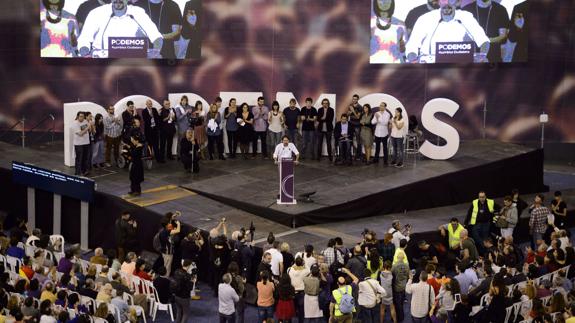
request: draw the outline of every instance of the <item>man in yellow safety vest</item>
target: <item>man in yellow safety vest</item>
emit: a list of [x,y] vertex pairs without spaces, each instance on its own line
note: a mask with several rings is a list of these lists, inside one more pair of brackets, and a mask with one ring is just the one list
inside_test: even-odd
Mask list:
[[[478,195],[478,199],[474,199],[467,213],[467,216],[464,223],[468,228],[471,234],[471,236],[479,248],[483,248],[483,241],[489,237],[490,229],[491,224],[496,211],[499,207],[495,203],[493,199],[487,199],[485,191],[480,191]],[[483,249],[479,252],[482,253]]]
[[448,256],[445,264],[447,268],[452,268],[455,264],[456,258],[460,256],[460,251],[461,233],[464,229],[464,227],[457,218],[453,217],[448,224],[441,225],[438,229],[443,237],[447,236],[448,240],[449,249],[448,250]]

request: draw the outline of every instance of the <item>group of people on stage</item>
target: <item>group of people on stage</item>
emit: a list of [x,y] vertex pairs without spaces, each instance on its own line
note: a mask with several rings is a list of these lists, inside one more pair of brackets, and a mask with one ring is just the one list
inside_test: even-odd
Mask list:
[[[527,61],[527,23],[528,1],[515,5],[510,19],[505,7],[493,0],[475,0],[461,8],[462,0],[429,0],[424,4],[410,10],[404,22],[394,16],[395,6],[395,0],[373,0],[373,10],[370,24],[371,28],[370,63],[403,63],[434,62],[436,43],[441,42],[456,42],[471,41],[475,43],[477,47],[476,62],[501,62],[505,61],[522,62]],[[515,44],[514,46],[503,46],[508,42]]]
[[[165,58],[169,59],[184,58],[200,58],[201,40],[202,6],[201,0],[191,0],[186,3],[182,15],[179,5],[172,0],[89,0],[82,3],[79,7],[75,15],[64,10],[65,0],[43,0],[40,16],[41,24],[41,57],[108,57],[108,37],[143,37],[148,39],[151,48],[148,52],[148,58]],[[186,41],[182,40],[189,40],[185,49],[181,48]]]

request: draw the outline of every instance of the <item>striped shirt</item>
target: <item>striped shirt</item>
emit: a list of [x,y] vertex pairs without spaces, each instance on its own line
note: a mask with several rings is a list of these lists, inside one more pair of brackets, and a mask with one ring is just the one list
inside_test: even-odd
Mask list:
[[117,138],[121,135],[123,126],[123,122],[121,116],[110,116],[109,114],[104,117],[103,123],[104,121],[104,134],[109,137],[113,138]]

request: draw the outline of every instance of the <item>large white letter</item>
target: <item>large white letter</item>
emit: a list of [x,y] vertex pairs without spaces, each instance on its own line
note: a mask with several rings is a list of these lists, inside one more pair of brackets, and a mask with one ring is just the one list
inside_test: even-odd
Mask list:
[[431,100],[425,104],[422,111],[421,120],[424,127],[432,133],[445,139],[446,144],[442,146],[438,146],[426,140],[422,145],[419,152],[430,159],[439,160],[445,160],[454,156],[458,150],[460,142],[460,138],[457,130],[450,125],[435,118],[435,114],[441,112],[453,117],[459,108],[459,105],[455,102],[449,99],[441,98],[437,98]]

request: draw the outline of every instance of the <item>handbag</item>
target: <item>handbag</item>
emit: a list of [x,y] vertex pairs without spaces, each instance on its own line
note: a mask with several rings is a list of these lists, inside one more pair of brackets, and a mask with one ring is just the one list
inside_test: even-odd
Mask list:
[[382,295],[376,291],[376,290],[373,286],[369,281],[370,280],[366,280],[366,281],[371,288],[374,293],[375,297],[375,302],[374,307],[381,303],[382,299]]

